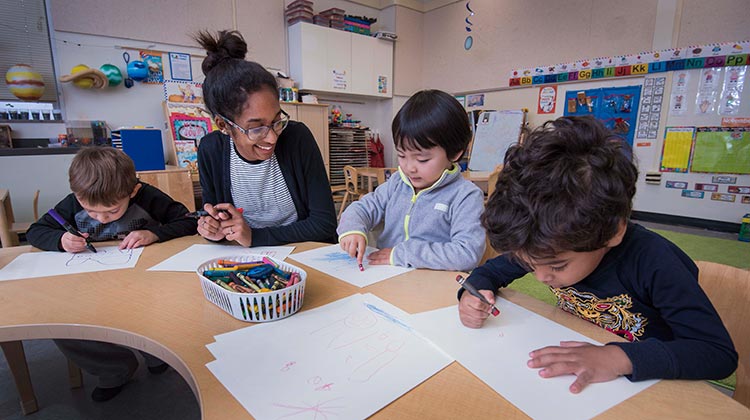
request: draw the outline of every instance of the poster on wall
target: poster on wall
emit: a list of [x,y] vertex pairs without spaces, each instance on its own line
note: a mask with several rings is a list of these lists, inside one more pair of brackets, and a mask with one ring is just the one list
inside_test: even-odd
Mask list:
[[191,55],[186,53],[170,52],[168,53],[171,79],[183,81],[193,81],[192,75]]
[[694,172],[738,174],[750,174],[750,133],[750,129],[742,128],[710,127],[698,127],[696,130],[695,141],[690,171]]
[[641,97],[641,105],[639,109],[638,120],[638,125],[636,137],[640,139],[645,139],[656,140],[662,108],[666,77],[654,77],[645,79]]
[[145,63],[148,70],[148,77],[142,82],[149,84],[161,84],[164,82],[163,71],[162,56],[161,52],[149,51],[140,51],[139,53],[142,61]]
[[746,70],[746,66],[736,66],[732,67],[726,67],[724,81],[722,88],[722,93],[719,100],[719,115],[738,115],[740,108],[741,96],[743,89],[744,81]]
[[482,92],[482,94],[475,94],[467,95],[466,98],[466,106],[469,107],[479,107],[484,106],[485,100],[485,96]]
[[719,92],[720,80],[723,68],[704,68],[701,71],[695,105],[696,105],[695,114],[708,114],[716,111],[716,99]]
[[551,114],[555,113],[556,106],[557,92],[557,85],[539,87],[538,105],[537,114]]
[[689,164],[695,131],[695,127],[666,127],[660,166],[660,172],[669,172],[684,173],[688,172]]
[[672,87],[670,95],[670,105],[669,114],[673,116],[677,116],[686,115],[688,106],[687,99],[687,88],[690,78],[690,73],[686,70],[676,72],[673,78],[672,83]]

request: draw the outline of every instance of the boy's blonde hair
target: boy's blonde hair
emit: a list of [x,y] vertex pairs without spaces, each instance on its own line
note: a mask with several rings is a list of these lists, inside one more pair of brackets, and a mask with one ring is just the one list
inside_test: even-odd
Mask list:
[[70,188],[77,198],[91,205],[97,205],[110,206],[127,197],[133,192],[138,181],[136,175],[134,164],[130,157],[120,150],[110,147],[87,147],[80,150],[74,158],[69,169],[69,178]]

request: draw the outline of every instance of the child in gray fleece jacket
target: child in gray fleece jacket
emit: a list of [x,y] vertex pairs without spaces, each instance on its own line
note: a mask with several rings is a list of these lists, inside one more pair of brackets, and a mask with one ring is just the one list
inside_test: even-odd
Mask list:
[[385,219],[384,229],[377,242],[379,250],[367,256],[369,264],[388,264],[419,268],[468,271],[477,266],[485,250],[485,232],[480,223],[480,216],[483,210],[483,192],[462,176],[456,163],[464,153],[471,138],[471,130],[465,110],[450,94],[435,90],[425,90],[417,93],[409,99],[394,118],[392,130],[399,163],[399,172],[370,194],[351,204],[342,215],[337,231],[342,249],[362,263],[367,243],[367,233]]

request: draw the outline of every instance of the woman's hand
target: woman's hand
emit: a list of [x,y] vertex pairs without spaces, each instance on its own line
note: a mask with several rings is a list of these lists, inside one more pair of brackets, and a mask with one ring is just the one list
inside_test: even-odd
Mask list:
[[204,210],[209,213],[209,216],[205,216],[198,219],[198,233],[203,237],[209,240],[218,241],[225,239],[225,235],[221,228],[221,221],[225,219],[229,219],[229,215],[219,211],[212,205],[207,202],[204,206]]
[[242,214],[243,208],[235,208],[232,204],[222,203],[213,207],[214,210],[218,210],[218,216],[222,218],[220,221],[220,228],[221,232],[227,240],[235,241],[241,245],[247,247],[252,246],[252,230],[245,221]]

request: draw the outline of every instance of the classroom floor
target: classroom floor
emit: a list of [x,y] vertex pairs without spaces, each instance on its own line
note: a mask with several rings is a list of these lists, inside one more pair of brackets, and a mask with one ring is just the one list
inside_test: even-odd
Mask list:
[[[84,372],[84,388],[70,390],[67,372],[67,362],[51,340],[26,340],[24,346],[40,410],[28,416],[22,415],[16,389],[4,357],[0,359],[0,419],[56,420],[103,419],[113,420],[138,418],[143,420],[200,419],[199,406],[187,384],[176,371],[170,369],[162,375],[150,375],[143,365],[132,380],[115,399],[104,403],[95,403],[89,398],[97,380]],[[750,244],[737,243],[737,235],[687,227],[671,226],[652,223],[638,222],[648,228],[661,231],[675,243],[680,238],[702,237],[714,245],[719,240],[730,240],[734,243],[720,241],[725,252],[718,250],[722,254],[740,253],[745,255]],[[706,252],[706,248],[714,248],[695,238],[700,243],[692,253],[685,244],[677,243],[694,259],[715,260],[703,255],[695,255],[696,252]],[[731,261],[716,261],[734,265]],[[534,290],[528,290],[529,294],[535,295]]]

